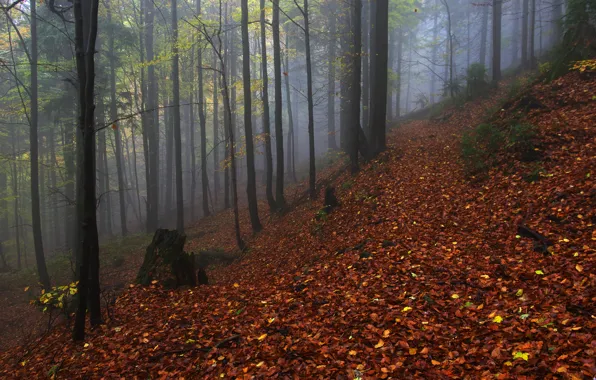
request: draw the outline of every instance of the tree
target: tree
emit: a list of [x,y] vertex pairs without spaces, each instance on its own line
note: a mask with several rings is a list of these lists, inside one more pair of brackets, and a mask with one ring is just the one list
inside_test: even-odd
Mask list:
[[50,280],[46,265],[44,254],[42,234],[40,210],[39,173],[38,112],[38,74],[37,70],[38,60],[37,31],[37,20],[36,1],[31,1],[31,49],[30,56],[31,78],[30,101],[31,101],[30,120],[30,134],[31,194],[32,202],[31,206],[32,214],[32,225],[36,262],[40,281],[46,290],[50,288]]
[[[79,181],[83,190],[77,200],[80,205],[79,226],[79,241],[77,261],[79,279],[77,287],[78,304],[72,338],[76,341],[82,341],[85,337],[85,323],[87,307],[89,305],[91,325],[95,326],[101,323],[100,295],[99,282],[99,245],[96,218],[96,187],[95,154],[94,103],[95,65],[94,57],[98,26],[98,16],[99,0],[92,0],[85,2],[81,0],[74,0],[75,44],[79,99],[79,128],[82,139],[81,169]],[[51,9],[56,13],[61,11]],[[52,1],[49,6],[54,6]]]
[[266,181],[266,196],[270,210],[276,209],[276,205],[273,193],[273,168],[272,155],[269,105],[268,84],[267,59],[266,31],[265,16],[265,0],[260,0],[260,26],[261,48],[261,61],[262,91],[263,113],[262,119],[265,143],[265,159]]
[[316,177],[315,156],[314,133],[314,113],[313,90],[313,82],[311,55],[310,36],[310,26],[308,8],[308,0],[304,0],[304,7],[301,11],[304,17],[304,26],[305,40],[306,58],[307,80],[307,91],[308,113],[308,125],[309,147],[309,191],[311,199],[315,199],[317,195],[316,190]]
[[259,218],[258,211],[256,188],[256,178],[254,156],[254,146],[252,126],[252,112],[251,91],[250,68],[250,44],[248,30],[248,0],[241,0],[242,15],[241,28],[242,32],[243,54],[243,79],[244,101],[244,120],[247,162],[247,191],[249,210],[252,228],[254,233],[258,233],[262,228]]
[[173,128],[175,151],[176,194],[177,221],[176,223],[177,229],[180,233],[184,233],[184,213],[183,192],[181,139],[180,116],[180,96],[179,73],[178,37],[177,1],[177,0],[171,0],[172,26],[172,34],[173,46],[172,50],[173,58],[172,69],[173,91],[173,106],[172,110],[173,120]]
[[336,37],[337,33],[336,20],[336,6],[335,2],[330,2],[328,11],[329,27],[329,31],[330,35],[329,40],[328,76],[328,86],[327,109],[327,127],[328,141],[327,145],[329,150],[337,150],[335,117],[336,89],[335,83],[336,79],[335,65],[336,57]]
[[371,38],[373,42],[371,48],[371,55],[375,56],[371,68],[372,74],[370,123],[370,146],[371,154],[376,155],[386,149],[386,119],[388,56],[388,0],[378,0],[376,3],[374,28],[371,32]]
[[492,75],[492,79],[493,83],[500,81],[501,77],[501,70],[500,66],[501,56],[501,14],[502,0],[493,0],[493,34]]
[[280,36],[279,0],[273,0],[272,21],[273,42],[274,62],[274,76],[275,98],[275,123],[276,145],[276,159],[277,163],[276,172],[276,210],[283,211],[286,205],[284,195],[284,156],[283,137],[282,114],[283,110],[281,76],[281,59]]
[[353,68],[351,89],[352,93],[351,97],[352,125],[350,129],[350,137],[349,152],[352,174],[356,173],[359,169],[358,160],[358,149],[359,145],[358,138],[360,127],[360,109],[361,87],[361,72],[362,40],[361,26],[362,10],[362,0],[354,0],[352,15],[353,25],[353,52],[352,56],[353,60],[352,64]]
[[[120,214],[122,236],[128,235],[127,226],[125,192],[127,191],[124,179],[124,174],[122,150],[122,140],[119,126],[116,124],[117,116],[116,91],[116,54],[114,48],[115,37],[114,36],[114,28],[110,27],[108,31],[109,35],[109,50],[110,72],[110,118],[114,123],[113,127],[115,138],[115,150],[117,171]],[[108,0],[107,13],[108,23],[112,25],[112,8]]]
[[[209,186],[209,180],[207,170],[207,149],[206,126],[206,119],[204,109],[204,89],[203,78],[202,55],[203,50],[202,46],[199,46],[198,51],[198,95],[199,111],[200,129],[201,151],[201,170],[202,192],[202,202],[203,216],[208,216],[210,213],[208,200]],[[196,4],[197,8],[197,15],[201,17],[201,0],[197,0]]]
[[521,63],[523,68],[526,69],[529,67],[528,60],[528,8],[529,0],[523,0],[522,13],[522,22],[521,45]]

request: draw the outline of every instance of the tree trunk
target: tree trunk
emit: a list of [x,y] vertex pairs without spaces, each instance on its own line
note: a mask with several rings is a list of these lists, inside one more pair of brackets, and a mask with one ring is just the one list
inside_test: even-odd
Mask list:
[[371,154],[377,155],[386,149],[386,114],[387,92],[388,42],[388,0],[378,0],[376,3],[374,34],[374,50],[370,53],[375,55],[374,66],[371,66],[373,74],[372,76],[371,105],[371,131],[370,144]]
[[361,78],[362,35],[361,29],[362,9],[362,0],[354,0],[353,11],[353,50],[352,55],[353,63],[353,71],[351,89],[352,93],[351,98],[351,106],[352,116],[351,120],[349,152],[352,174],[354,174],[359,170],[358,157],[359,140],[358,138],[360,127],[360,118]]
[[337,32],[336,21],[336,6],[333,2],[329,10],[329,28],[330,32],[329,41],[328,76],[328,83],[329,93],[327,99],[327,131],[328,135],[327,142],[328,149],[334,151],[338,149],[337,143],[335,118],[336,90],[336,43]]
[[39,171],[38,118],[38,74],[37,66],[38,62],[37,35],[37,22],[36,1],[30,2],[31,10],[31,79],[31,84],[30,99],[31,103],[30,130],[31,198],[32,228],[37,268],[40,281],[47,291],[50,287],[50,279],[47,270],[44,254],[40,210],[41,212],[39,182]]
[[[484,66],[486,66],[486,60],[487,42],[488,26],[488,22],[489,8],[487,3],[482,6],[482,17],[481,36],[479,56],[479,62]],[[528,0],[523,0],[526,1]]]
[[529,0],[523,0],[522,15],[522,22],[521,45],[521,63],[523,68],[526,69],[529,67],[528,60],[528,16]]
[[519,42],[520,26],[520,17],[519,17],[521,10],[521,5],[520,0],[513,0],[513,25],[511,47],[511,65],[512,67],[518,63],[519,53],[519,48],[520,40]]
[[[362,67],[362,113],[361,124],[364,130],[367,134],[369,129],[368,123],[369,121],[369,94],[370,88],[369,51],[369,46],[370,38],[369,34],[370,22],[370,1],[363,1],[361,29],[362,31],[362,57],[361,61]],[[399,107],[395,110],[399,117]],[[399,93],[397,93],[397,98],[399,98]],[[399,61],[398,63],[397,62],[399,68]]]
[[[218,74],[216,70],[213,73],[213,147],[214,169],[213,177],[214,185],[214,194],[216,205],[219,197],[220,186],[219,169],[218,171],[219,165],[219,109],[218,102],[219,98],[218,85]],[[217,67],[217,58],[215,52],[213,55],[213,67]]]
[[[401,91],[402,79],[401,75],[402,69],[403,43],[403,32],[402,27],[398,27],[397,46],[397,68],[396,72],[397,76],[396,87],[396,99],[395,103],[396,113],[396,118],[399,118],[401,115]],[[434,83],[436,76],[432,74],[433,79],[431,83]],[[432,91],[431,93],[431,99],[432,97]]]
[[316,190],[316,177],[315,154],[314,129],[314,112],[313,89],[313,81],[311,57],[310,36],[310,28],[308,8],[308,0],[304,0],[304,9],[303,9],[305,36],[306,61],[307,79],[307,90],[308,112],[308,125],[309,147],[309,189],[310,199],[316,199],[317,195]]
[[[118,185],[120,212],[121,230],[122,236],[126,236],[128,232],[127,227],[126,209],[125,198],[126,186],[124,180],[124,174],[122,148],[122,143],[120,131],[120,127],[116,122],[117,117],[116,90],[116,85],[115,62],[116,54],[114,48],[115,37],[113,28],[108,28],[109,36],[109,49],[110,71],[110,117],[113,124],[113,128],[115,136],[115,150],[118,181]],[[111,24],[112,16],[111,4],[108,1],[107,12],[108,24]]]
[[501,77],[501,67],[500,63],[501,57],[501,12],[502,0],[493,0],[493,48],[492,79],[493,83],[500,81]]
[[277,210],[281,211],[285,209],[284,186],[284,158],[283,135],[282,117],[283,105],[282,101],[281,70],[281,58],[279,21],[279,0],[273,0],[273,15],[272,20],[273,40],[274,62],[275,99],[275,121],[277,170],[276,171],[276,204]]
[[[147,189],[147,232],[150,233],[157,229],[159,222],[159,112],[157,108],[157,82],[154,65],[147,66],[147,102],[146,107],[148,128],[147,137],[147,141],[149,145],[147,149],[148,161],[146,164],[148,166]],[[154,18],[155,6],[152,0],[146,0],[145,17],[145,38],[147,61],[151,63],[154,59]]]
[[80,255],[78,292],[79,302],[76,314],[73,335],[75,341],[85,340],[85,317],[88,304],[89,306],[92,326],[101,323],[99,281],[99,249],[96,218],[95,169],[95,135],[93,119],[94,107],[94,89],[95,73],[94,60],[99,1],[94,0],[82,5],[82,0],[74,0],[76,60],[79,85],[80,120],[79,125],[82,136],[83,150],[80,175],[83,190],[80,201],[82,211],[79,229]]
[[288,115],[287,161],[287,166],[293,181],[297,182],[295,167],[295,135],[293,115],[290,89],[289,72],[289,32],[286,28],[286,34],[285,43],[286,47],[285,62],[285,74],[286,104]]
[[267,53],[266,35],[265,12],[265,0],[260,0],[260,27],[261,49],[261,67],[262,83],[263,123],[263,127],[265,143],[265,159],[266,181],[266,196],[270,210],[273,211],[276,207],[275,200],[273,194],[273,165],[271,139],[269,99],[267,62],[268,64]]
[[[209,216],[210,214],[208,198],[209,192],[209,182],[207,170],[207,149],[206,126],[206,119],[204,109],[204,94],[203,79],[202,56],[203,51],[200,39],[197,55],[198,85],[198,97],[199,111],[200,129],[201,151],[201,175],[202,197],[202,204],[203,216]],[[201,17],[201,0],[197,0],[197,15]]]
[[535,47],[535,30],[536,8],[536,0],[530,0],[530,15],[529,38],[529,48],[528,46],[529,53],[529,68],[533,70],[536,66]]
[[241,27],[242,31],[243,55],[243,80],[244,102],[244,121],[247,162],[247,193],[249,210],[252,228],[254,233],[258,233],[262,228],[259,218],[256,189],[256,178],[254,156],[254,146],[252,124],[252,108],[250,70],[250,43],[248,31],[248,0],[241,0],[242,14],[242,23]]
[[173,58],[172,72],[173,88],[173,107],[172,111],[173,119],[173,128],[175,147],[175,161],[176,183],[176,198],[177,218],[176,227],[179,233],[184,233],[184,214],[183,191],[181,137],[180,114],[179,64],[178,45],[178,31],[177,8],[177,0],[172,0],[171,4],[172,22],[172,32],[173,46],[172,50]]

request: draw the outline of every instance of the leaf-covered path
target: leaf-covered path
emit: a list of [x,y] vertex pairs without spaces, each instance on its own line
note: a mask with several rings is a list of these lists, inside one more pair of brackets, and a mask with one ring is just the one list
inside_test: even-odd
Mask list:
[[[495,103],[494,99],[467,105],[446,123],[411,122],[396,129],[391,136],[388,151],[369,164],[353,179],[344,173],[336,182],[341,206],[324,220],[313,219],[320,205],[305,203],[285,216],[268,221],[265,231],[250,241],[251,250],[245,259],[210,273],[215,285],[173,291],[132,286],[118,299],[112,311],[115,320],[91,333],[85,345],[74,345],[60,328],[17,364],[18,349],[3,354],[1,377],[28,377],[45,374],[53,368],[59,378],[95,377],[208,378],[399,378],[559,378],[585,378],[596,375],[594,329],[595,325],[594,222],[594,172],[596,112],[593,101],[566,105],[585,89],[596,93],[596,82],[570,75],[534,91],[548,107],[548,111],[529,115],[528,120],[539,126],[545,156],[539,181],[524,181],[530,166],[516,161],[510,168],[495,167],[486,181],[472,182],[465,178],[459,148],[462,131],[479,123],[484,109]],[[530,239],[518,235],[517,226],[521,221],[553,242],[551,253],[536,252]]]

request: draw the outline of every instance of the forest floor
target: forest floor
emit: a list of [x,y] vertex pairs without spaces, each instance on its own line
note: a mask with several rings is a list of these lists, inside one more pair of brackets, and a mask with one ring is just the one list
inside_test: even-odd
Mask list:
[[[506,85],[489,98],[467,103],[444,121],[411,121],[390,132],[388,150],[352,177],[338,164],[320,175],[324,182],[333,180],[341,206],[325,217],[315,218],[322,202],[298,202],[285,216],[263,216],[265,230],[248,241],[250,249],[242,260],[207,271],[213,285],[173,290],[129,284],[110,309],[111,318],[100,328],[90,331],[84,344],[73,344],[66,326],[58,326],[26,351],[19,347],[0,353],[1,378],[36,378],[54,375],[58,378],[303,378],[307,379],[446,378],[541,378],[592,379],[596,374],[596,328],[595,213],[596,188],[593,180],[596,152],[596,75],[574,72],[547,84],[538,84],[506,103]],[[523,162],[514,157],[500,157],[485,177],[467,177],[461,158],[461,135],[477,126],[495,106],[503,107],[493,119],[497,125],[524,109],[523,121],[538,126],[540,162]],[[188,251],[215,246],[234,249],[232,213],[225,212],[199,222],[189,230]],[[540,245],[517,230],[521,224],[549,239],[550,248],[539,253]],[[249,235],[248,215],[242,212],[243,231]]]

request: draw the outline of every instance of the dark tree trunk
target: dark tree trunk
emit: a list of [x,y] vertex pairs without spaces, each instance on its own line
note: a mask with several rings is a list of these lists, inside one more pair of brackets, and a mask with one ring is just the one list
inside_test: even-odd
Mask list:
[[519,37],[520,31],[520,19],[521,5],[520,0],[513,0],[513,25],[511,47],[511,66],[518,64],[519,55],[520,35]]
[[536,8],[536,0],[530,0],[530,14],[529,37],[529,44],[528,48],[529,58],[529,67],[532,69],[536,67],[535,46],[535,30]]
[[177,8],[177,0],[172,0],[171,5],[172,21],[173,47],[172,51],[173,57],[172,73],[173,87],[173,106],[172,110],[173,122],[173,130],[175,146],[175,163],[176,185],[176,206],[177,210],[176,227],[179,233],[184,233],[184,214],[183,191],[182,168],[182,153],[180,117],[179,61],[178,48],[178,31]]
[[270,210],[274,210],[276,208],[275,199],[273,195],[273,164],[272,155],[270,119],[269,99],[267,63],[268,63],[267,54],[266,35],[265,12],[265,0],[260,0],[260,27],[261,49],[261,71],[263,86],[262,91],[263,113],[263,127],[265,143],[265,154],[266,186],[266,196]]
[[358,138],[360,127],[360,109],[361,87],[361,74],[362,36],[361,32],[362,4],[362,0],[354,0],[353,11],[353,44],[354,44],[352,56],[353,62],[353,71],[351,89],[352,93],[351,98],[351,107],[352,115],[351,122],[349,152],[352,174],[356,173],[359,169],[358,158],[359,139]]
[[372,69],[373,74],[372,78],[371,103],[371,133],[370,144],[371,154],[376,155],[386,149],[386,113],[387,91],[388,43],[388,0],[377,0],[376,5],[374,35],[374,50],[370,53],[375,55],[374,65]]
[[280,39],[279,0],[273,0],[273,16],[272,20],[273,40],[274,64],[275,98],[275,121],[277,170],[276,171],[276,204],[277,210],[281,211],[285,209],[284,186],[284,156],[283,137],[282,114],[283,110],[281,76],[281,56]]
[[316,199],[317,195],[316,188],[316,177],[315,154],[314,129],[314,112],[313,89],[313,81],[311,57],[310,36],[310,26],[308,8],[308,0],[304,0],[304,6],[303,13],[304,19],[305,39],[306,59],[307,81],[308,120],[309,153],[309,189],[310,199]]
[[338,149],[337,143],[335,118],[336,88],[336,43],[337,32],[336,21],[336,4],[333,2],[329,10],[329,28],[330,32],[329,41],[328,76],[328,83],[329,93],[327,99],[327,117],[328,149],[334,151]]
[[262,228],[259,218],[258,211],[256,188],[256,178],[254,156],[254,148],[252,124],[251,75],[250,77],[250,43],[248,31],[248,0],[241,0],[242,14],[242,23],[241,27],[242,31],[243,57],[243,80],[244,102],[244,122],[245,134],[247,161],[247,193],[249,210],[252,228],[254,233],[258,233]]
[[30,2],[31,10],[31,70],[31,84],[30,99],[31,103],[30,128],[30,137],[31,193],[32,228],[34,243],[36,263],[40,282],[47,291],[50,287],[50,279],[47,270],[44,254],[42,234],[40,194],[39,185],[39,161],[38,128],[38,75],[37,66],[38,62],[37,35],[37,22],[36,1]]
[[493,37],[492,42],[493,40],[492,79],[493,83],[500,81],[501,77],[501,63],[500,65],[501,57],[501,14],[502,0],[493,0]]
[[95,168],[95,135],[93,119],[94,107],[94,90],[95,72],[94,59],[97,28],[99,1],[94,0],[82,5],[82,0],[74,0],[76,60],[79,85],[79,102],[80,116],[79,127],[82,137],[82,158],[80,176],[83,191],[79,200],[82,212],[79,221],[79,258],[78,308],[76,314],[73,335],[75,341],[85,340],[85,319],[87,307],[89,305],[92,326],[101,323],[99,277],[99,250],[96,217]]
[[[369,108],[370,98],[369,94],[370,88],[369,51],[369,46],[370,38],[369,34],[370,22],[370,1],[364,1],[362,11],[362,22],[361,26],[362,34],[362,105],[362,123],[363,129],[367,134],[369,130],[368,121],[369,123]],[[399,117],[399,108],[395,109]],[[397,96],[399,99],[399,92]]]
[[[157,82],[154,65],[147,66],[147,79],[148,83],[147,100],[146,108],[148,128],[147,137],[148,146],[147,150],[148,162],[145,164],[148,166],[147,187],[147,232],[150,233],[157,229],[159,221],[159,112],[157,109]],[[155,9],[153,0],[145,0],[145,38],[147,61],[150,62],[154,60],[154,15]]]

